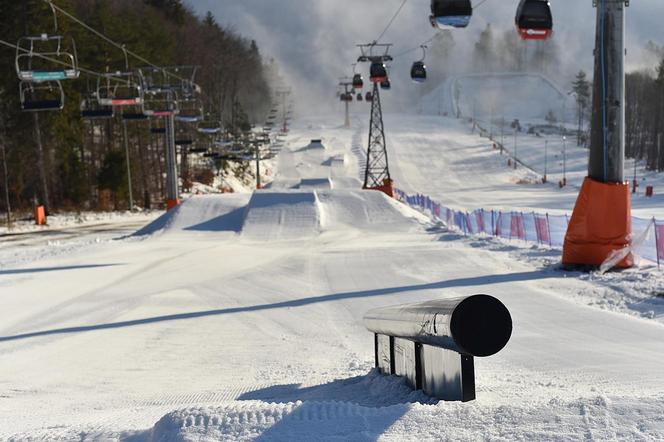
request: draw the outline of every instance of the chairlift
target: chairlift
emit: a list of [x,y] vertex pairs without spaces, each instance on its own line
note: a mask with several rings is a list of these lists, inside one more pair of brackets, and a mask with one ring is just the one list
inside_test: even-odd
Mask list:
[[379,83],[383,82],[388,79],[387,69],[385,65],[382,61],[375,61],[371,63],[370,72],[370,81],[374,83]]
[[355,89],[362,89],[364,86],[363,78],[361,74],[357,73],[359,74],[354,74],[352,82],[352,87]]
[[146,115],[141,111],[142,112],[128,111],[123,111],[122,115],[121,116],[124,121],[144,121],[148,119],[148,116]]
[[473,8],[470,0],[431,0],[431,12],[430,21],[433,27],[438,28],[454,27],[455,28],[464,28],[469,25],[472,15]]
[[368,102],[372,102],[373,100],[373,94],[371,92],[367,92],[365,96],[365,101]]
[[30,112],[47,111],[58,111],[63,109],[65,97],[63,88],[60,81],[45,81],[37,83],[22,80],[19,84],[19,94],[22,111]]
[[519,34],[523,40],[546,40],[551,36],[553,27],[553,20],[549,0],[521,0],[516,14],[515,21]]
[[358,93],[356,99],[358,102],[362,102],[363,101],[363,97],[362,93]]
[[144,98],[143,89],[136,75],[132,72],[117,72],[106,74],[98,79],[97,92],[98,99],[101,105],[117,107],[122,106],[142,106]]
[[177,98],[171,90],[164,89],[166,90],[155,90],[145,95],[143,103],[143,113],[150,117],[164,117],[177,115],[179,112],[179,107]]
[[82,119],[87,120],[97,120],[112,119],[114,116],[114,109],[110,106],[104,106],[100,104],[95,93],[90,93],[82,100],[80,110]]
[[154,127],[150,128],[150,130],[151,133],[157,135],[166,134],[166,128],[164,127]]
[[19,80],[30,82],[40,82],[69,80],[79,78],[80,74],[76,52],[75,45],[72,39],[72,51],[63,50],[64,37],[43,34],[39,36],[22,37],[18,41],[16,47],[15,67]]
[[380,83],[380,85],[381,89],[386,90],[391,90],[391,83],[389,79],[386,79]]
[[204,114],[202,106],[199,100],[193,96],[188,99],[180,100],[178,104],[179,104],[179,113],[175,117],[176,121],[187,123],[198,123],[202,121],[204,117]]
[[202,134],[209,135],[213,135],[217,134],[222,130],[222,126],[219,118],[213,115],[207,114],[199,123],[197,127],[197,131]]
[[193,145],[194,141],[191,139],[187,138],[185,139],[176,139],[175,141],[175,145],[178,146],[188,146]]

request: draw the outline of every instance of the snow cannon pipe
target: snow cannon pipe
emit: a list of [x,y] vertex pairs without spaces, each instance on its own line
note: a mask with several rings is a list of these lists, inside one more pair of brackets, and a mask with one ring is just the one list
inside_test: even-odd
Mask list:
[[415,304],[401,305],[371,310],[364,315],[364,323],[368,330],[376,334],[405,339],[473,356],[484,357],[494,355],[504,348],[512,334],[512,319],[508,310],[502,302],[489,295],[479,294],[473,296],[450,299],[444,299]]

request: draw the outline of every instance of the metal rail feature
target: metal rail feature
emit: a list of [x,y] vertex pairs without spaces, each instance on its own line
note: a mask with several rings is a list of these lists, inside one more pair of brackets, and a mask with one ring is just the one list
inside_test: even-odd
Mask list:
[[470,401],[475,399],[474,358],[494,355],[504,348],[512,335],[512,319],[508,310],[502,302],[492,296],[481,294],[460,298],[444,299],[415,304],[401,305],[371,310],[364,315],[364,324],[375,336],[375,365],[384,374],[404,376],[413,389],[422,389],[428,395],[449,401]]

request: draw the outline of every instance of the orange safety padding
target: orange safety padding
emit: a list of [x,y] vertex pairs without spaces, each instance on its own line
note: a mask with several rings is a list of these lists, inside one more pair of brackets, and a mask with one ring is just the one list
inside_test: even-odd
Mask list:
[[47,224],[47,220],[44,206],[37,206],[35,209],[34,214],[35,220],[35,224],[40,226],[45,225]]
[[394,186],[392,181],[388,179],[387,178],[382,186],[370,187],[365,189],[370,190],[375,190],[380,191],[392,198],[394,198]]
[[169,211],[174,208],[178,206],[181,202],[179,199],[172,200],[170,199],[168,200],[167,201],[167,211]]
[[[630,244],[631,224],[631,212],[630,191],[628,183],[603,183],[586,177],[580,192],[569,224],[564,243],[562,260],[564,265],[577,265],[600,266],[609,256],[613,251],[622,249]],[[630,253],[617,267],[626,268],[633,266],[633,257]]]

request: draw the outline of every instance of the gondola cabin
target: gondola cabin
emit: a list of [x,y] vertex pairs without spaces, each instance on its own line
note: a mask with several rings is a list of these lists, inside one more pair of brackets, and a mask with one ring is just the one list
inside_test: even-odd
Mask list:
[[360,102],[363,101],[363,95],[360,93],[358,93],[356,99],[356,101]]
[[372,62],[370,69],[370,78],[371,82],[376,83],[381,83],[387,80],[388,76],[386,66],[381,62]]
[[355,74],[353,78],[352,85],[353,88],[356,89],[361,89],[365,86],[364,85],[363,79],[361,74]]
[[472,15],[473,8],[470,0],[431,0],[431,15],[430,20],[433,27],[440,28],[452,27],[457,28],[464,28],[469,25]]
[[553,21],[549,0],[521,0],[517,12],[515,20],[518,31],[522,39],[527,40],[546,40],[552,35]]
[[381,89],[386,90],[390,90],[391,88],[391,83],[389,79],[386,79],[380,83],[380,85]]
[[410,74],[413,81],[419,83],[425,82],[427,78],[427,72],[425,64],[421,61],[413,63]]
[[371,92],[367,92],[365,96],[365,101],[368,102],[372,102],[373,100],[373,94]]

